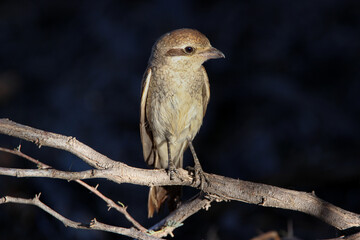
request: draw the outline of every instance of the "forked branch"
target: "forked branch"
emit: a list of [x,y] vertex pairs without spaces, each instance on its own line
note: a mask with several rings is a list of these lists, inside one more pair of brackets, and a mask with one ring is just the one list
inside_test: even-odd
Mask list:
[[91,220],[91,222],[87,224],[73,221],[65,217],[58,213],[42,202],[40,200],[40,193],[31,199],[18,198],[7,196],[0,198],[0,204],[11,203],[23,204],[32,205],[36,206],[40,208],[63,223],[65,226],[70,227],[77,229],[94,230],[99,230],[103,231],[110,232],[135,238],[139,239],[148,240],[159,240],[159,238],[141,232],[133,228],[126,228],[114,226],[106,224],[99,222],[95,219]]
[[[211,201],[234,200],[268,207],[272,207],[299,211],[316,217],[340,230],[355,228],[360,226],[360,215],[342,209],[322,200],[311,193],[301,192],[263,184],[233,179],[213,174],[205,173],[206,177],[211,184],[205,185],[203,190],[206,194],[184,204],[156,226],[163,226],[164,231],[154,233],[154,236],[165,236],[187,218],[201,209],[208,207]],[[195,179],[192,174],[182,169],[178,169],[179,179],[170,180],[165,170],[151,170],[135,168],[119,162],[110,159],[73,138],[32,128],[27,126],[21,125],[6,119],[0,119],[0,133],[30,141],[40,146],[47,146],[68,151],[76,155],[95,169],[81,172],[67,172],[50,169],[8,169],[0,168],[0,175],[4,175],[20,177],[44,177],[65,179],[70,180],[96,178],[104,178],[119,183],[127,183],[150,186],[171,185],[181,185],[199,188],[200,182]]]

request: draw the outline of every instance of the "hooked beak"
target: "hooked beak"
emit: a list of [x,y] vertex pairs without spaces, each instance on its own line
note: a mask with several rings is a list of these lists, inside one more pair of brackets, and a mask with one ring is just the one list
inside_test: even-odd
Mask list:
[[201,55],[208,59],[212,59],[225,58],[225,56],[222,52],[217,49],[213,47],[210,48],[204,51],[199,53]]

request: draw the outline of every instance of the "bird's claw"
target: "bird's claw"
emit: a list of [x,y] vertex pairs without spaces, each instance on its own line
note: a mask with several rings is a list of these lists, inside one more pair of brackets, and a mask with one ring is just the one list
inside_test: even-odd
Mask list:
[[203,191],[205,187],[205,184],[209,184],[209,182],[204,173],[201,166],[196,164],[195,163],[195,167],[187,167],[187,170],[192,172],[194,177],[194,182],[196,182],[200,181],[200,190]]
[[200,180],[200,190],[203,191],[205,186],[205,184],[209,184],[209,182],[205,175],[203,170],[202,169],[200,165],[195,164],[195,178],[196,180]]
[[170,180],[174,180],[176,175],[178,175],[178,171],[176,170],[175,166],[169,166],[168,173],[168,174],[170,178]]

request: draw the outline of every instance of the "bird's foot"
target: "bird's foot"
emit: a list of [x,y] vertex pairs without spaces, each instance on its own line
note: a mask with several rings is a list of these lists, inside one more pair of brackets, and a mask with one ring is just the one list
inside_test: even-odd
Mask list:
[[194,149],[191,139],[188,139],[189,146],[192,153],[195,165],[194,168],[194,178],[195,182],[201,181],[200,182],[200,190],[204,192],[205,182],[208,186],[210,184],[205,175],[204,171],[203,171],[199,160]]
[[174,180],[176,178],[174,177],[178,175],[178,173],[177,169],[176,169],[174,164],[170,164],[168,170],[168,174],[170,178],[170,180]]
[[205,186],[205,184],[209,185],[209,182],[205,175],[205,174],[200,164],[195,164],[194,170],[195,176],[195,181],[200,180],[200,190],[203,191]]
[[194,167],[187,167],[186,169],[193,174],[194,178],[194,182],[196,183],[196,182],[200,181],[200,190],[203,191],[205,187],[205,184],[209,185],[210,183],[205,175],[204,171],[202,169],[201,165],[196,163]]

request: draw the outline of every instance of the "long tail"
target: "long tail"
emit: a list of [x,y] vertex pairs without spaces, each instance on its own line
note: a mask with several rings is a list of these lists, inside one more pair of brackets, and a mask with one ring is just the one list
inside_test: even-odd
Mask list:
[[159,212],[161,205],[167,200],[169,211],[172,211],[176,209],[180,203],[181,190],[181,186],[156,186],[154,187],[150,187],[150,189],[148,199],[148,216],[149,218],[153,217],[154,211]]

